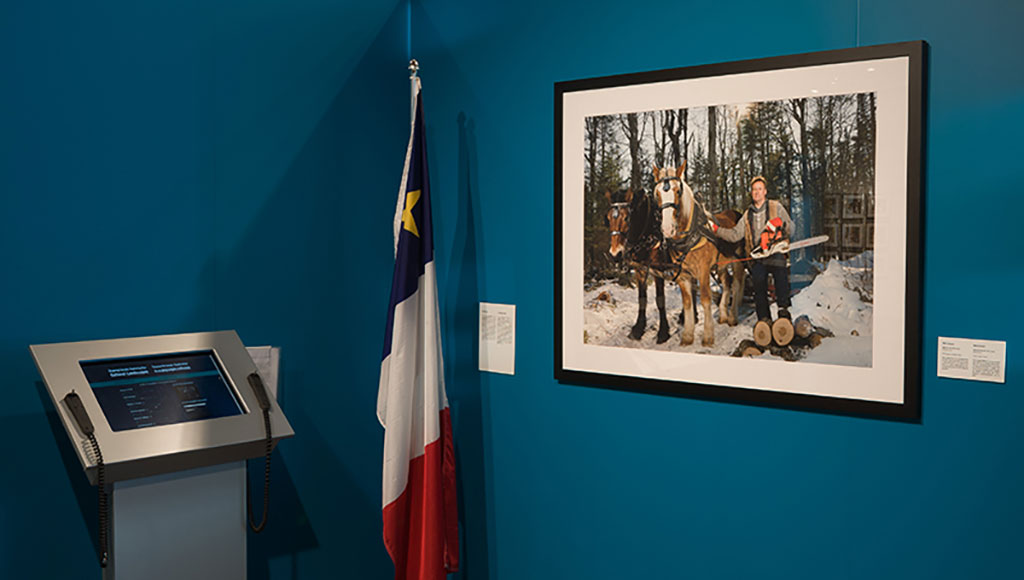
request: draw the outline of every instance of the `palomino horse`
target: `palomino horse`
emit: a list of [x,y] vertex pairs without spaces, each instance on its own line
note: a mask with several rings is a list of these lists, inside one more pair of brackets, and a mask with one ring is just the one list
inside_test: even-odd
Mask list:
[[[630,188],[613,194],[609,191],[605,195],[611,205],[605,218],[611,232],[609,253],[614,260],[625,260],[634,265],[635,279],[638,289],[638,312],[637,319],[629,334],[632,339],[639,340],[646,330],[647,284],[650,267],[660,249],[661,241],[657,207],[651,196],[642,193],[636,196]],[[664,278],[655,274],[656,302],[659,312],[659,329],[656,341],[660,344],[668,340],[669,332],[665,303]]]
[[[693,282],[698,283],[700,292],[700,301],[704,311],[702,342],[703,346],[712,346],[714,342],[714,322],[711,311],[710,275],[720,257],[720,253],[714,241],[714,235],[707,226],[708,216],[696,199],[692,190],[683,180],[685,161],[681,166],[660,168],[654,165],[655,195],[660,204],[662,232],[670,260],[679,267],[675,280],[682,292],[684,323],[681,345],[693,344],[696,320],[692,301]],[[723,305],[727,300],[728,284],[723,283]],[[723,309],[720,304],[720,316]]]

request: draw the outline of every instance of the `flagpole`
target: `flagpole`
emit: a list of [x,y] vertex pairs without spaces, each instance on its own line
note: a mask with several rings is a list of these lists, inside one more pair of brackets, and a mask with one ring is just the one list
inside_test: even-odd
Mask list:
[[408,69],[410,72],[410,93],[411,97],[410,112],[410,122],[414,122],[415,118],[416,100],[418,89],[417,83],[418,81],[418,77],[419,65],[417,59],[411,59],[409,63]]
[[415,133],[413,125],[415,121],[419,81],[418,77],[419,65],[415,59],[410,59],[408,68],[410,75],[410,133],[399,193],[397,199],[393,225],[394,235],[394,251],[397,258],[398,243],[405,198],[407,181],[413,144],[413,138]]

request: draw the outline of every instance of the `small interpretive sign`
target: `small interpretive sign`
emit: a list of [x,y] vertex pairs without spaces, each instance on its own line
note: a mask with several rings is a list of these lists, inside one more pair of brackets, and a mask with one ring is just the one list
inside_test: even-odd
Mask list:
[[479,306],[479,370],[514,375],[515,369],[515,305],[499,304],[481,302]]
[[999,341],[938,337],[938,364],[937,375],[941,377],[1001,383],[1005,383],[1006,341]]

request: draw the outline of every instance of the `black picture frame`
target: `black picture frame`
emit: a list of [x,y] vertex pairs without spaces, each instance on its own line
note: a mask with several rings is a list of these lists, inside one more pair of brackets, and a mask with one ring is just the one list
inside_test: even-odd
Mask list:
[[[560,383],[916,422],[920,418],[921,382],[920,344],[922,147],[924,135],[926,42],[898,43],[557,82],[554,87],[554,375]],[[690,110],[741,103],[758,103],[788,99],[817,99],[806,88],[823,97],[860,93],[873,94],[875,177],[866,217],[861,217],[860,238],[871,253],[872,281],[870,365],[860,366],[754,359],[690,352],[685,349],[651,350],[639,345],[589,344],[584,309],[588,305],[583,275],[584,203],[599,206],[587,181],[581,130],[588,120],[603,116],[650,113],[676,108]],[[821,224],[822,230],[844,234],[841,223]],[[899,164],[879,161],[882,155],[901,158]],[[834,79],[840,87],[831,93],[827,82]],[[840,196],[838,212],[845,210]]]

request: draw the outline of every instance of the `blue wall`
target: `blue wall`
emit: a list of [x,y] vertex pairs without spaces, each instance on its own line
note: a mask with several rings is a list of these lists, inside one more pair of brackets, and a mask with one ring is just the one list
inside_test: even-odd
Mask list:
[[[1020,558],[1024,440],[1014,411],[1022,406],[1021,367],[1010,345],[1006,386],[940,380],[925,372],[922,424],[904,424],[560,385],[552,381],[552,84],[558,80],[854,46],[924,38],[930,45],[926,155],[923,368],[934,369],[936,335],[1007,339],[1021,317],[1014,308],[978,309],[1012,296],[1022,279],[1012,227],[984,232],[991,245],[973,253],[968,232],[1014,202],[1024,99],[1020,5],[989,0],[949,6],[917,0],[820,2],[647,3],[506,1],[483,4],[436,0],[412,3],[412,49],[423,66],[448,377],[460,473],[464,578],[917,578],[1007,577],[1024,574]],[[407,2],[353,3],[336,0],[82,3],[54,1],[0,4],[0,51],[7,55],[0,138],[0,365],[7,403],[0,412],[12,440],[0,486],[0,577],[80,578],[95,572],[93,496],[50,421],[26,346],[31,343],[232,328],[248,343],[284,346],[283,404],[298,434],[275,454],[270,528],[249,542],[252,578],[388,578],[392,569],[380,541],[380,428],[373,414],[391,258],[390,223],[407,130]],[[475,327],[478,300],[517,303],[520,344],[515,377],[476,372]],[[677,27],[672,46],[654,47],[652,29]]]
[[[473,308],[461,296],[517,304],[519,346],[515,377],[486,374],[474,378],[467,360],[453,362],[481,399],[483,463],[474,466],[483,478],[485,515],[469,514],[487,533],[488,551],[469,550],[468,563],[481,562],[492,578],[973,578],[1024,576],[1020,557],[1024,442],[1018,412],[1024,403],[1020,362],[1011,343],[1006,386],[935,379],[937,335],[1008,339],[1023,320],[1010,298],[1022,281],[1016,228],[975,229],[1016,204],[1024,117],[1024,41],[1017,31],[1024,9],[1019,2],[978,1],[968,5],[920,0],[819,2],[579,2],[501,1],[470,8],[463,1],[439,0],[414,5],[413,52],[423,65],[432,143],[432,169],[442,277],[448,314]],[[922,423],[906,424],[559,385],[552,380],[552,196],[553,82],[577,78],[856,46],[921,38],[930,43],[926,160]],[[456,326],[446,347],[468,351],[469,330]],[[676,33],[669,44],[656,42],[668,31]]]
[[380,539],[380,462],[382,431],[373,414],[391,258],[390,222],[408,133],[407,10],[406,2],[353,3],[334,0],[244,0],[87,3],[51,0],[0,4],[0,50],[4,55],[4,88],[0,93],[0,247],[5,255],[0,273],[0,366],[5,398],[0,413],[8,439],[0,490],[0,578],[99,578],[95,554],[95,496],[62,444],[67,437],[52,431],[27,346],[34,343],[234,328],[247,344],[277,344],[284,348],[283,404],[298,434],[276,452],[269,528],[250,540],[250,578],[323,578],[345,571],[354,577],[387,577],[391,566]]

